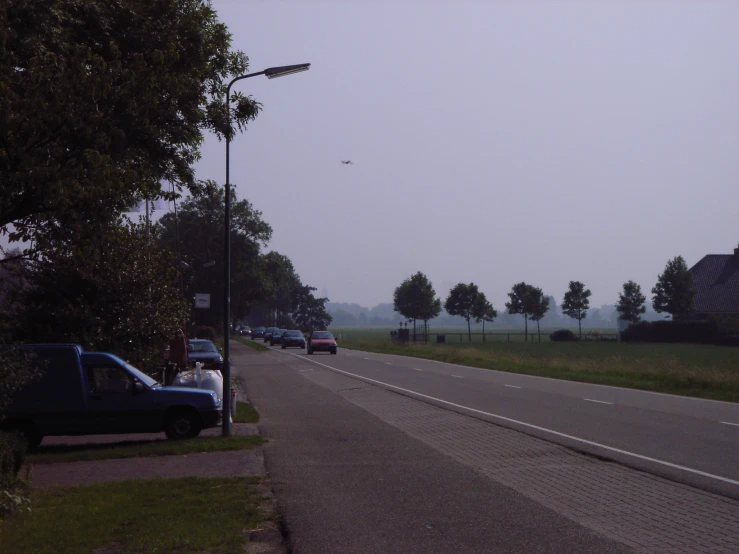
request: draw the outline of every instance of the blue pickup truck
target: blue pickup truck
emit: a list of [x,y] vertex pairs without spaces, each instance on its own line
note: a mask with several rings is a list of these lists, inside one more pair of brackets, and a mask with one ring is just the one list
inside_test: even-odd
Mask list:
[[44,436],[159,432],[164,431],[169,439],[195,438],[202,429],[220,425],[222,416],[222,401],[214,391],[163,386],[125,361],[110,353],[86,352],[78,345],[40,344],[24,346],[26,350],[33,353],[42,373],[41,378],[25,386],[15,395],[0,424],[0,428],[20,431],[26,436],[30,447],[38,447]]

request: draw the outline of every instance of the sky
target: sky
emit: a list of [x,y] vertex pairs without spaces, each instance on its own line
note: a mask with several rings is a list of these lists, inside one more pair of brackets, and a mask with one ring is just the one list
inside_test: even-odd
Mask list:
[[[739,1],[435,1],[377,0],[315,1],[213,0],[213,5],[233,35],[233,46],[249,55],[251,72],[274,66],[311,62],[310,71],[274,80],[259,77],[239,82],[234,88],[261,101],[264,111],[231,145],[231,178],[239,198],[251,201],[275,231],[268,247],[290,257],[303,282],[327,293],[331,301],[355,302],[368,306],[391,301],[394,288],[418,270],[428,275],[443,300],[456,282],[475,282],[499,310],[513,284],[524,280],[561,300],[570,280],[581,280],[592,291],[591,304],[614,303],[624,281],[635,280],[648,294],[669,258],[682,254],[690,267],[707,253],[731,253],[739,241]],[[225,144],[208,135],[196,168],[197,178],[225,182]]]

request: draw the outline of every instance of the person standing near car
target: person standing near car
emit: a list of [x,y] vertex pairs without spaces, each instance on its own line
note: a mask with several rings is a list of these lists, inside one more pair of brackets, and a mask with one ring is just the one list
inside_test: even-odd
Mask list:
[[174,339],[170,343],[169,362],[175,364],[179,370],[186,370],[188,366],[187,342],[183,331],[181,328],[176,331]]

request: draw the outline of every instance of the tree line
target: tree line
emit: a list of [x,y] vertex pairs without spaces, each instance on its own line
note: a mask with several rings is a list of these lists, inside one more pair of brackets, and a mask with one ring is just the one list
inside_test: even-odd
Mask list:
[[[694,308],[695,289],[692,275],[681,255],[668,262],[652,290],[652,305],[655,312],[676,315],[689,314]],[[423,321],[425,325],[441,314],[442,303],[427,276],[420,271],[402,282],[394,291],[393,309],[415,325],[416,321]],[[472,283],[459,283],[452,288],[442,306],[449,315],[462,317],[467,322],[468,336],[471,341],[471,321],[484,324],[493,322],[498,314],[479,287]],[[513,285],[508,295],[509,301],[504,304],[509,315],[523,315],[525,340],[528,340],[528,321],[536,322],[540,338],[540,323],[553,306],[553,297],[544,295],[542,289],[523,281]],[[563,314],[577,321],[580,338],[582,335],[582,322],[587,316],[590,309],[591,292],[581,281],[570,281],[559,306]],[[631,280],[624,283],[615,307],[619,319],[631,324],[638,323],[646,310],[646,298],[638,284]]]
[[[236,92],[226,105],[226,82],[249,71],[247,55],[231,47],[231,35],[208,1],[180,0],[173,2],[110,2],[103,0],[40,2],[20,0],[0,5],[3,38],[0,59],[0,230],[14,248],[0,251],[0,364],[13,368],[3,344],[26,342],[73,342],[88,348],[112,351],[149,369],[159,364],[163,349],[177,328],[189,328],[192,320],[221,329],[224,318],[224,191],[215,182],[196,179],[194,167],[207,132],[221,139],[234,136],[256,118],[263,106],[253,98]],[[327,299],[315,297],[315,288],[303,283],[288,258],[277,252],[264,252],[273,230],[248,201],[232,198],[232,311],[229,321],[254,313],[268,321],[304,327],[325,327],[332,320],[325,310]],[[128,215],[135,206],[157,200],[179,203],[176,211],[151,224],[150,213],[137,222]],[[193,310],[194,293],[210,293],[212,307],[206,311]],[[15,388],[4,374],[0,376],[0,397]]]

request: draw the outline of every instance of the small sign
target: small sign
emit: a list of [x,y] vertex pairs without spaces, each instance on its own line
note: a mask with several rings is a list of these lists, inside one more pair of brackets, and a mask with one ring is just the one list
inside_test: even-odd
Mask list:
[[204,309],[208,309],[211,307],[210,302],[210,293],[195,293],[195,308]]

